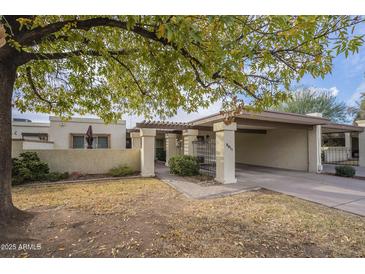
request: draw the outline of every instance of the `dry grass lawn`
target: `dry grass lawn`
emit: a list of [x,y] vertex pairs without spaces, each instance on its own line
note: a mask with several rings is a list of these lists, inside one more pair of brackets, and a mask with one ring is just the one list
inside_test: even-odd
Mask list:
[[[94,183],[82,183],[14,187],[14,203],[20,208],[34,213],[34,217],[11,226],[0,228],[1,257],[190,257],[365,257],[365,218],[360,217],[284,195],[267,191],[249,192],[223,198],[208,200],[190,200],[156,179],[130,179],[132,180],[109,181]],[[15,245],[24,244],[41,244],[41,250],[18,250],[8,251],[10,243]]]

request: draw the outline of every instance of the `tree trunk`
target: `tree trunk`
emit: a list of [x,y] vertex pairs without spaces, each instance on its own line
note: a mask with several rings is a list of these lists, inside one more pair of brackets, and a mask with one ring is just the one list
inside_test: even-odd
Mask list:
[[16,67],[10,62],[2,62],[0,61],[0,223],[7,222],[18,210],[13,205],[11,191],[11,167],[12,169],[11,154],[12,137],[11,128],[11,103],[14,84],[16,76]]

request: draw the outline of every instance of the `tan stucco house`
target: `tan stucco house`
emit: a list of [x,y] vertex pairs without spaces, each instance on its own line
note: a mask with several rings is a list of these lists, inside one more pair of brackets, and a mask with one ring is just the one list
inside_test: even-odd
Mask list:
[[[137,149],[126,149],[126,124],[124,120],[119,121],[115,123],[105,124],[101,119],[83,118],[74,118],[64,121],[57,117],[51,116],[48,123],[37,123],[24,119],[15,119],[12,123],[12,157],[18,157],[20,153],[29,151],[36,152],[42,161],[46,162],[52,171],[87,174],[103,174],[108,172],[112,168],[123,165],[127,165],[136,170],[140,170],[140,151]],[[94,140],[93,141],[93,149],[86,149],[87,145],[85,137],[87,130],[89,126],[92,126]]]
[[[166,164],[173,155],[182,154],[198,156],[202,162],[208,162],[213,165],[216,180],[225,183],[236,183],[235,170],[235,164],[243,164],[311,172],[320,172],[322,168],[322,133],[334,133],[357,134],[359,141],[359,165],[365,166],[365,141],[363,131],[365,124],[359,121],[358,126],[332,123],[327,119],[316,113],[304,115],[271,111],[266,111],[259,113],[244,112],[234,117],[234,122],[226,124],[223,115],[218,113],[196,120],[184,123],[177,123],[162,121],[144,121],[137,124],[135,130],[131,134],[132,147],[141,149],[141,171],[143,176],[154,176],[154,162],[155,140],[156,136],[164,135],[166,151]],[[201,155],[199,143],[213,144],[213,153],[210,148],[202,148],[206,151]]]
[[85,118],[73,118],[63,122],[59,117],[51,116],[49,118],[49,123],[35,123],[29,120],[23,119],[15,119],[12,124],[12,137],[13,141],[21,141],[24,149],[86,149],[85,135],[89,126],[92,126],[94,138],[93,147],[96,149],[125,149],[126,145],[126,124],[124,120],[118,121],[117,123],[105,124],[101,119]]

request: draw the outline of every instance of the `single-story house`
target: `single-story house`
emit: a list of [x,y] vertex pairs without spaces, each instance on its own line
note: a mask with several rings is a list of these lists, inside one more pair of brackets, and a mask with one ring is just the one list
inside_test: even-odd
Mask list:
[[322,168],[322,157],[334,154],[330,148],[324,155],[322,149],[322,134],[342,133],[347,135],[356,134],[358,138],[358,162],[360,166],[365,166],[365,139],[364,132],[365,121],[358,121],[358,126],[333,123],[317,113],[305,115],[272,111],[265,111],[260,113],[244,112],[235,116],[232,123],[225,123],[225,116],[219,113],[185,123],[177,123],[162,121],[144,121],[137,124],[131,135],[132,147],[141,149],[141,172],[143,176],[154,176],[155,142],[156,136],[163,134],[165,138],[166,156],[166,164],[173,155],[182,154],[197,156],[203,167],[213,170],[216,180],[225,183],[236,183],[235,170],[236,163],[311,172],[320,172]]
[[[35,123],[26,119],[14,119],[12,126],[12,157],[18,157],[21,152],[36,152],[40,159],[48,164],[51,171],[87,174],[103,174],[108,172],[112,168],[123,165],[127,165],[136,170],[140,170],[140,149],[126,149],[126,122],[122,120],[115,123],[105,124],[101,119],[81,118],[73,118],[67,121],[63,121],[57,117],[51,116],[48,123]],[[89,126],[92,126],[94,140],[93,141],[93,149],[87,149],[86,134]]]
[[122,120],[115,123],[105,124],[101,119],[83,118],[73,118],[63,122],[59,117],[49,116],[49,123],[36,123],[26,119],[14,119],[12,126],[12,137],[13,141],[22,141],[24,149],[85,149],[87,146],[85,139],[86,132],[89,126],[92,126],[94,139],[93,144],[93,148],[98,149],[106,148],[113,149],[125,149],[126,145],[126,122]]

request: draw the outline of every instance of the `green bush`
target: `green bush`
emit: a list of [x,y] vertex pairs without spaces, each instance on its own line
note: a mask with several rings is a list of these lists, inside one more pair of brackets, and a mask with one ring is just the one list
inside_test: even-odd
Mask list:
[[59,172],[51,172],[47,174],[46,179],[48,181],[55,181],[64,180],[68,178],[69,176],[68,172],[61,173]]
[[49,172],[49,168],[47,163],[41,161],[38,156],[35,152],[26,152],[20,154],[18,158],[12,158],[12,185],[23,184],[28,182],[37,181],[44,181],[46,180],[55,181],[67,178],[68,177],[68,173]]
[[170,157],[168,164],[169,164],[170,172],[177,175],[182,176],[191,176],[198,175],[199,173],[199,164],[197,158],[193,156],[185,155],[178,155],[171,158]]
[[337,176],[346,177],[354,177],[356,172],[355,168],[351,166],[341,165],[343,166],[336,166],[335,169],[335,173]]
[[131,168],[127,166],[120,166],[118,167],[112,168],[109,172],[110,175],[114,177],[119,177],[126,176],[134,174],[134,170]]

